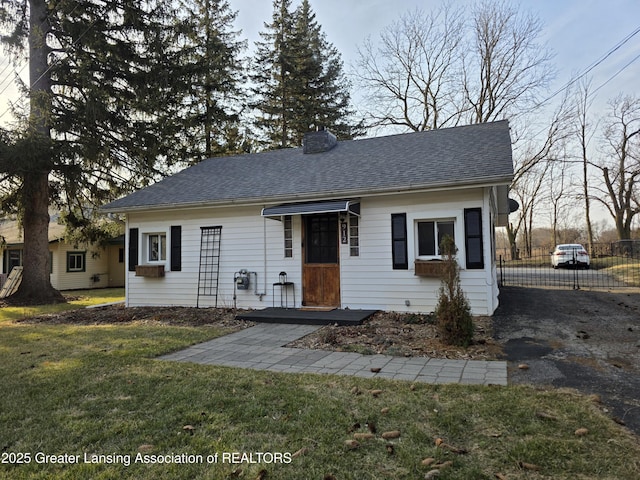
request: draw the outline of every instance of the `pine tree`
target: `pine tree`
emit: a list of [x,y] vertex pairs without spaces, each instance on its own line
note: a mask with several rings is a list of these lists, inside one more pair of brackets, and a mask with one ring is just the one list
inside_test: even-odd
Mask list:
[[197,161],[217,155],[239,153],[247,148],[246,141],[240,133],[240,115],[245,100],[242,86],[245,82],[244,67],[239,55],[246,47],[246,41],[239,40],[239,32],[231,30],[238,13],[232,11],[227,0],[192,0],[181,2],[180,16],[176,23],[176,44],[181,45],[178,53],[182,58],[174,63],[182,63],[182,73],[173,77],[173,88],[186,94],[180,114],[185,119],[182,142],[186,150],[182,156]]
[[23,281],[15,297],[21,301],[39,303],[61,300],[61,296],[50,286],[48,244],[49,205],[67,208],[67,222],[79,227],[87,226],[90,221],[85,215],[87,204],[100,204],[146,184],[166,174],[172,163],[186,160],[183,123],[185,99],[191,94],[185,82],[174,84],[173,78],[184,78],[184,65],[180,44],[175,42],[180,34],[175,23],[180,6],[171,0],[122,0],[118,2],[99,2],[95,0],[7,0],[0,3],[0,20],[8,33],[1,40],[19,58],[29,58],[30,82],[24,89],[29,101],[29,110],[23,119],[23,129],[3,133],[0,137],[0,175],[12,187],[2,192],[2,208],[19,214],[24,228],[24,260]]
[[440,250],[443,254],[444,260],[445,273],[441,283],[437,305],[434,313],[436,318],[438,332],[444,342],[453,345],[468,347],[472,343],[474,328],[473,319],[469,302],[462,288],[460,278],[460,269],[455,257],[457,250],[454,239],[450,235],[445,235],[440,244]]
[[349,84],[343,73],[341,56],[335,47],[327,41],[307,0],[292,12],[290,0],[274,0],[274,11],[271,24],[265,24],[267,31],[259,33],[264,41],[257,42],[256,66],[252,78],[256,86],[254,90],[256,101],[253,106],[260,112],[255,123],[264,132],[266,139],[264,143],[267,148],[283,148],[300,145],[305,132],[321,127],[331,129],[340,139],[349,139],[361,133],[361,126],[352,124],[351,118]]
[[290,10],[291,0],[274,0],[274,10],[271,24],[265,24],[267,31],[259,33],[263,41],[256,43],[255,67],[251,77],[256,86],[252,91],[258,98],[254,106],[263,114],[257,117],[256,126],[265,132],[266,138],[265,145],[269,148],[284,148],[290,146],[292,142],[290,123],[292,119],[294,110],[293,96],[294,60],[292,53],[292,44],[291,33],[293,26]]
[[350,85],[343,72],[343,65],[340,54],[335,47],[326,40],[326,36],[317,22],[308,0],[304,0],[294,13],[294,50],[297,54],[296,65],[298,74],[297,91],[298,104],[296,110],[296,140],[298,145],[302,142],[302,138],[309,129],[327,127],[341,139],[350,139],[362,132],[358,128],[348,122],[353,113],[350,109]]

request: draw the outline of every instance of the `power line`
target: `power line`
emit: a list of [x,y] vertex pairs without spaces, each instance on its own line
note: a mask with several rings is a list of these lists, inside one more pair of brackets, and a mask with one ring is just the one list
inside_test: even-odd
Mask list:
[[[583,78],[617,51],[625,44],[640,32],[640,26],[625,37],[602,56],[590,65],[581,73],[576,77],[570,80],[564,85],[548,97],[535,105],[526,113],[528,113],[539,108],[544,105],[578,81]],[[639,57],[637,57],[624,67],[625,69]],[[613,78],[610,78],[605,84],[609,82]],[[600,89],[604,84],[599,87]]]
[[[17,74],[18,77],[29,63],[28,57],[19,68],[19,70],[14,70],[11,74],[7,74],[5,78],[0,83],[0,85],[7,83],[0,91],[0,96],[11,86],[14,84],[14,79]],[[39,23],[39,28],[42,28],[51,18],[56,12],[54,8],[47,13],[45,18]],[[58,59],[37,79],[39,80],[61,59]],[[81,39],[93,26],[97,22],[97,18],[82,35],[77,39]],[[11,109],[11,104],[0,116],[1,120]],[[71,16],[79,6],[77,2],[73,9],[66,15]],[[9,60],[4,69],[0,72],[0,76],[4,73],[11,64]],[[77,41],[70,46],[70,47],[74,46]],[[65,53],[69,53],[66,50]]]
[[621,73],[625,70],[632,64],[639,59],[640,59],[640,54],[639,54],[621,68],[614,74],[610,77],[603,83],[590,93],[590,95],[595,95],[595,93],[606,85]]
[[[7,63],[0,73],[0,76],[2,76],[5,72],[11,65],[11,61],[8,59],[6,59]],[[0,85],[7,79],[9,78],[8,74],[6,78],[5,76],[5,80],[0,81]]]
[[[70,49],[75,46],[93,27],[100,18],[96,18],[82,34],[63,51],[68,56]],[[59,63],[64,59],[61,55],[34,81],[29,81],[32,85],[37,83]],[[1,120],[11,109],[11,105],[0,115]],[[1,92],[0,90],[0,96],[8,87],[12,84],[8,84]],[[19,73],[27,66],[28,62],[23,65],[23,66]]]
[[[13,75],[17,75],[21,74],[24,69],[28,64],[28,62],[25,62],[22,66],[19,71],[15,71],[14,69]],[[0,89],[0,95],[2,95],[9,87],[13,85],[13,81],[9,81],[1,91]]]

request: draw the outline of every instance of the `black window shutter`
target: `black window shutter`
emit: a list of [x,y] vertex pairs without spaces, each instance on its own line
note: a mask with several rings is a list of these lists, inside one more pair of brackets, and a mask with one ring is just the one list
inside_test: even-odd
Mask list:
[[135,271],[139,261],[138,256],[138,249],[139,241],[138,243],[139,235],[139,228],[129,228],[129,240],[128,263],[128,271]]
[[407,235],[406,216],[405,212],[400,214],[391,214],[392,228],[392,255],[393,269],[401,269],[408,270],[407,240]]
[[484,269],[483,241],[482,232],[482,215],[481,208],[473,208],[471,209],[465,209],[464,214],[465,230],[466,264],[467,269]]
[[171,260],[170,269],[172,271],[181,271],[181,226],[171,226],[170,240],[171,244],[170,249]]

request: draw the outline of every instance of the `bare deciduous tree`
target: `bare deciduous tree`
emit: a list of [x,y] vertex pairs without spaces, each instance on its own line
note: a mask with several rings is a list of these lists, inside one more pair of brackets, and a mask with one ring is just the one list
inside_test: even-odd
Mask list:
[[578,85],[578,89],[575,95],[576,111],[574,125],[580,153],[582,168],[582,193],[585,206],[585,219],[587,230],[587,235],[588,251],[592,253],[594,241],[594,231],[591,218],[591,207],[589,185],[590,144],[595,132],[595,126],[590,123],[588,113],[591,103],[589,92],[590,88],[590,81],[583,81]]
[[367,115],[372,126],[397,126],[416,131],[452,126],[462,123],[480,123],[506,118],[509,114],[520,113],[535,105],[538,95],[552,77],[551,56],[546,47],[537,42],[542,28],[538,19],[524,14],[506,2],[490,0],[478,4],[471,10],[454,9],[448,4],[429,14],[417,10],[403,16],[380,33],[377,45],[370,39],[360,48],[357,76],[360,85],[372,98]]
[[461,48],[463,37],[464,20],[461,10],[453,10],[449,5],[445,5],[429,14],[416,10],[406,14],[381,32],[378,45],[368,39],[359,50],[358,74],[359,82],[370,94],[372,101],[368,115],[371,126],[401,126],[416,132],[457,124],[464,109],[459,93],[461,88]]
[[550,166],[548,171],[547,188],[548,193],[547,195],[550,207],[551,235],[551,241],[553,245],[560,243],[559,238],[559,232],[562,222],[570,212],[568,200],[575,200],[575,196],[571,192],[572,183],[570,167],[572,166],[568,160],[568,155],[566,151],[562,158],[558,158],[556,161],[550,162]]
[[614,220],[619,240],[631,239],[632,222],[634,218],[640,211],[640,192],[637,184],[640,180],[640,98],[621,95],[609,102],[611,109],[609,120],[604,129],[603,140],[603,158],[594,165],[601,173],[604,184],[602,191],[603,195],[595,197],[604,205]]
[[464,89],[466,101],[471,110],[470,123],[480,123],[502,118],[530,107],[537,102],[537,97],[547,85],[553,74],[551,63],[552,56],[546,47],[536,42],[542,31],[541,22],[534,16],[521,13],[518,8],[505,1],[484,0],[472,10],[473,20],[473,40],[464,61]]
[[544,185],[548,180],[547,175],[550,169],[550,165],[558,162],[563,159],[564,146],[570,134],[569,121],[572,115],[571,106],[565,94],[559,106],[555,111],[543,134],[537,135],[527,132],[520,134],[516,131],[514,145],[514,179],[512,183],[511,190],[518,198],[521,208],[515,214],[517,221],[508,225],[507,231],[511,244],[512,257],[517,251],[516,240],[520,234],[525,246],[525,251],[529,252],[531,244],[531,235],[536,204],[540,200],[539,195]]

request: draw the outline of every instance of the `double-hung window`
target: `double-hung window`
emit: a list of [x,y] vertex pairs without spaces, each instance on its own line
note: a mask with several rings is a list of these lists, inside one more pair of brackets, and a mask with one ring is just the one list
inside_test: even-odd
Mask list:
[[[464,216],[452,218],[418,218],[408,222],[406,213],[391,214],[392,252],[393,269],[408,269],[409,258],[408,251],[415,252],[415,260],[429,260],[440,258],[443,253],[440,249],[441,242],[445,236],[450,236],[463,252],[465,269],[484,269],[483,220],[481,207],[464,209]],[[414,240],[413,248],[410,247],[410,239]],[[460,238],[456,242],[456,228]],[[413,233],[410,229],[413,224]]]
[[443,219],[439,220],[421,220],[416,222],[417,226],[417,258],[441,256],[440,245],[444,236],[448,235],[455,240],[454,227],[454,220],[450,219]]
[[181,271],[182,267],[181,255],[182,245],[182,227],[179,225],[170,227],[169,231],[144,233],[138,228],[130,228],[129,233],[128,256],[128,267],[129,271],[136,271],[136,267],[140,264],[158,264],[167,262],[170,258],[169,266],[171,271]]
[[166,256],[167,247],[166,243],[166,234],[162,233],[147,234],[147,262],[156,262],[165,261],[167,257]]

